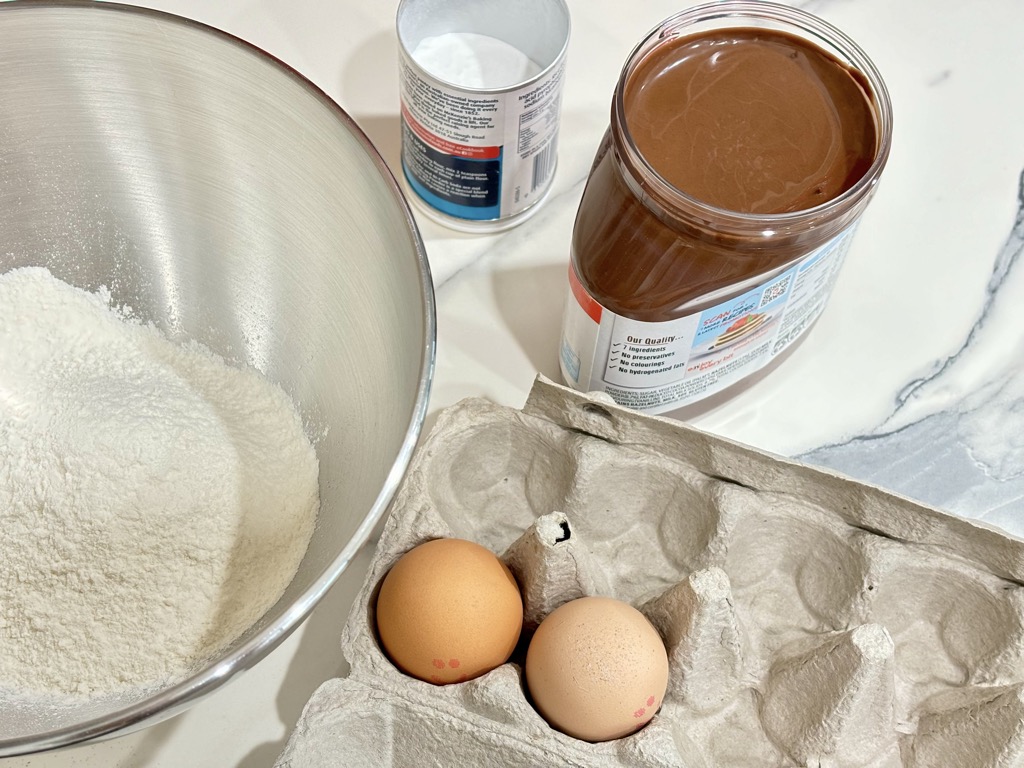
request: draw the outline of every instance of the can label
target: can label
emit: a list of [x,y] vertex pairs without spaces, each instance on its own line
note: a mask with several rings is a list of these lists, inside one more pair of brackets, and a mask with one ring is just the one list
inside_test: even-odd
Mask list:
[[400,62],[400,72],[403,173],[414,192],[429,205],[448,216],[476,222],[509,218],[525,210],[541,199],[551,184],[556,161],[557,135],[565,61],[562,57],[548,72],[521,88],[502,92],[488,91],[477,93],[454,89],[428,76],[403,50]]
[[618,404],[649,413],[662,413],[699,401],[756,372],[801,337],[823,311],[854,233],[851,227],[792,266],[740,295],[699,313],[664,322],[643,322],[617,315],[601,305],[584,288],[571,264],[569,270],[569,289],[560,348],[560,368],[566,383],[581,391],[605,391]]

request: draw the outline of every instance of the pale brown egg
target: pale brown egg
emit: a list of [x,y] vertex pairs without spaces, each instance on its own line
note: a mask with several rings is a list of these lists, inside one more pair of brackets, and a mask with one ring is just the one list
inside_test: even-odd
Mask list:
[[551,725],[573,737],[589,741],[604,741],[625,736],[638,730],[652,718],[662,703],[668,682],[668,662],[666,649],[658,632],[642,614],[627,603],[607,597],[583,597],[560,606],[542,621],[529,645],[525,670],[529,693],[538,711]]
[[507,661],[519,640],[523,619],[523,606],[519,589],[510,571],[493,552],[475,543],[459,539],[436,539],[417,546],[401,557],[391,568],[382,583],[376,603],[376,622],[381,644],[392,662],[405,673],[435,684],[457,683],[482,675]]

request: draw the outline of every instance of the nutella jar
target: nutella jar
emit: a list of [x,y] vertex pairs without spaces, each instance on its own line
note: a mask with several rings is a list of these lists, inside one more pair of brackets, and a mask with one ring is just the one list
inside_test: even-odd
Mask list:
[[623,69],[613,97],[610,126],[598,150],[576,218],[560,354],[561,373],[568,384],[582,391],[604,391],[620,404],[650,413],[697,412],[736,393],[779,363],[822,313],[858,220],[872,196],[889,153],[892,125],[891,103],[880,75],[863,51],[843,33],[807,12],[768,2],[726,1],[694,7],[666,20],[634,49]]

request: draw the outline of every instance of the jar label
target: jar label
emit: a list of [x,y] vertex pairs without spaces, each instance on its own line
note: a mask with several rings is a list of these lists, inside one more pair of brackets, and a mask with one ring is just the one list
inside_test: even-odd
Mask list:
[[797,340],[822,313],[853,235],[852,226],[786,270],[738,296],[699,313],[664,322],[644,322],[617,315],[598,303],[583,287],[571,264],[569,270],[569,294],[566,306],[560,350],[560,368],[566,382],[578,390],[606,392],[618,404],[649,413],[661,413],[684,406],[716,393],[757,371]]

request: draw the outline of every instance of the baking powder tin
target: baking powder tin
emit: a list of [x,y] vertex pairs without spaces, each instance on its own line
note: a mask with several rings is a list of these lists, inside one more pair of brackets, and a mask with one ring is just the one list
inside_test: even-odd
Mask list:
[[[563,0],[402,0],[396,13],[399,50],[403,177],[414,203],[431,218],[453,229],[476,233],[496,232],[515,226],[533,215],[552,187],[557,161],[557,143],[570,23],[569,11]],[[539,72],[528,80],[503,87],[478,90],[438,78],[419,65],[412,55],[423,39],[454,32],[489,36],[515,47],[541,68]]]

